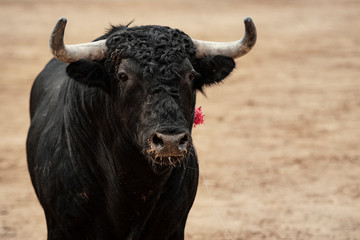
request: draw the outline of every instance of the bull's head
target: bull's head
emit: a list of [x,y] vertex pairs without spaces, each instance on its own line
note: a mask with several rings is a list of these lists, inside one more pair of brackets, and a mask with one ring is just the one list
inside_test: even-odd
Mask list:
[[235,66],[234,59],[242,56],[249,52],[256,42],[256,29],[250,17],[245,19],[245,35],[241,40],[228,43],[208,42],[192,39],[179,30],[159,26],[125,27],[114,28],[106,35],[94,42],[74,45],[64,45],[63,39],[66,19],[61,18],[53,30],[50,41],[51,50],[55,58],[66,63],[71,63],[67,69],[69,76],[83,83],[101,88],[110,95],[123,128],[127,135],[152,164],[154,170],[168,168],[181,164],[186,156],[193,151],[191,136],[191,130],[193,125],[196,96],[196,90],[202,91],[204,86],[220,82],[232,71]]

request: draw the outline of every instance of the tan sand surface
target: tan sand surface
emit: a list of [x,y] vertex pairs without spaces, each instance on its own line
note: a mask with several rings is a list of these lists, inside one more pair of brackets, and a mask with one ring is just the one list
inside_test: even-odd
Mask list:
[[322,240],[360,240],[360,12],[360,0],[290,0],[260,1],[244,0],[150,0],[117,1],[113,0],[88,1],[20,0],[0,0],[0,211],[0,240],[21,239],[47,239],[44,215],[33,190],[27,170],[25,151],[25,142],[29,121],[29,94],[33,80],[51,57],[48,47],[48,41],[51,30],[59,17],[67,17],[66,43],[78,43],[92,40],[103,33],[110,24],[125,24],[135,19],[134,25],[158,24],[181,29],[193,38],[214,41],[231,41],[242,37],[244,27],[241,19],[252,16],[258,30],[258,43],[247,56],[237,60],[237,68],[224,83],[206,90],[207,98],[199,94],[198,101],[205,115],[205,124],[194,128],[193,135],[200,161],[201,177],[198,194],[188,220],[185,239],[192,240],[238,239],[245,240],[271,239]]

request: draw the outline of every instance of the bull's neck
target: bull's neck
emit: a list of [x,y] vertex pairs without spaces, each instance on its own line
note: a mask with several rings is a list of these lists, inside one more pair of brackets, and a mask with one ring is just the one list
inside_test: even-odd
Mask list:
[[96,163],[99,161],[105,161],[101,170],[111,177],[115,176],[118,178],[126,174],[130,174],[137,177],[138,182],[151,178],[157,181],[163,181],[167,179],[167,174],[163,174],[162,176],[158,176],[152,172],[147,161],[138,148],[127,134],[120,122],[120,118],[117,114],[116,109],[110,96],[100,89],[89,87],[71,80],[67,85],[67,91],[65,95],[64,122],[64,126],[67,144],[71,157],[76,160],[81,159],[87,164]]

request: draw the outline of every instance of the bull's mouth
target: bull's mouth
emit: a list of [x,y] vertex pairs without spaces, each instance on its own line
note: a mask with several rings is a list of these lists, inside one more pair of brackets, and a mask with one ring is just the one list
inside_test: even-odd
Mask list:
[[162,166],[166,166],[177,167],[181,165],[185,157],[185,153],[183,156],[151,156],[151,154],[147,156],[151,164],[154,164]]
[[183,166],[184,166],[185,159],[187,155],[187,150],[183,151],[183,155],[173,156],[160,156],[151,148],[149,148],[146,152],[146,156],[153,171],[158,174],[161,174],[169,170]]

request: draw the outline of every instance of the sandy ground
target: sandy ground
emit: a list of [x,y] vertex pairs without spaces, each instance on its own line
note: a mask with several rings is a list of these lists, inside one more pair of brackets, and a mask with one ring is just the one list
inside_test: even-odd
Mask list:
[[193,134],[200,160],[201,178],[198,194],[187,224],[186,239],[192,240],[209,239],[276,239],[351,240],[360,239],[360,16],[360,0],[302,0],[253,1],[225,0],[117,1],[113,0],[89,1],[0,0],[0,7],[0,239],[46,239],[46,230],[43,212],[35,196],[27,171],[25,152],[25,140],[29,123],[28,102],[30,90],[33,80],[49,59],[48,40],[51,30],[58,18],[63,16],[68,18],[66,37],[67,44],[89,41],[102,34],[109,24],[127,23],[134,19],[136,25],[154,24],[165,25],[181,29],[194,38],[217,41],[231,41],[243,36],[243,17],[251,16],[257,25],[258,33],[258,43],[250,54],[237,61],[237,70],[221,85],[206,90],[207,98],[199,95],[198,102],[205,114],[205,124],[194,129]]

